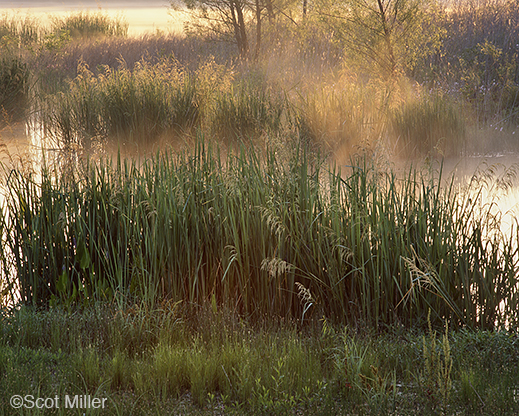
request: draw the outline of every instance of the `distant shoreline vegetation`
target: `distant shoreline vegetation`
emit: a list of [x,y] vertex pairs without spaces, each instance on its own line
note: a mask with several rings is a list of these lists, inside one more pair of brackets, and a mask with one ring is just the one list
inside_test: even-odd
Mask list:
[[[108,69],[113,75],[125,70],[133,71],[137,62],[150,68],[162,61],[162,69],[174,62],[181,72],[193,79],[212,61],[226,69],[226,76],[214,80],[215,91],[203,98],[206,106],[199,108],[201,128],[209,135],[227,130],[230,123],[240,131],[243,123],[264,129],[263,123],[278,117],[274,129],[304,135],[336,158],[351,154],[357,146],[385,147],[396,157],[442,156],[488,152],[496,145],[502,150],[514,150],[519,111],[517,52],[509,41],[519,29],[509,23],[517,20],[510,2],[501,0],[477,9],[461,5],[443,10],[440,5],[415,14],[405,28],[396,26],[389,40],[393,46],[392,56],[370,55],[369,49],[384,50],[368,33],[352,31],[339,19],[344,11],[338,4],[329,17],[316,6],[297,25],[281,15],[273,21],[268,14],[262,15],[261,42],[253,36],[258,29],[253,19],[246,28],[251,57],[245,61],[239,58],[233,35],[209,30],[209,26],[193,18],[189,23],[187,35],[151,33],[138,37],[127,37],[128,26],[123,20],[108,16],[102,11],[79,11],[54,19],[50,28],[45,30],[30,14],[3,15],[0,20],[0,40],[5,52],[0,67],[3,92],[0,101],[5,121],[21,119],[27,111],[41,113],[46,123],[58,109],[52,107],[62,94],[71,105],[72,93],[79,106],[87,98],[78,94],[77,85],[86,80],[78,78],[83,67],[91,72],[90,82],[98,82],[97,89],[108,85],[99,78]],[[400,59],[402,41],[399,30],[423,31],[425,24],[435,42],[425,45],[422,52]],[[93,113],[76,122],[76,142],[84,141],[81,130],[90,133],[98,127],[87,123],[108,118],[100,113],[102,104],[99,100],[87,109]],[[164,100],[151,105],[174,106],[165,96],[142,95],[141,100]],[[118,122],[130,125],[139,124],[135,113],[130,112]],[[67,129],[67,122],[56,119],[52,130]],[[492,26],[493,39],[484,36],[484,26]],[[92,138],[106,140],[111,133],[105,131]],[[183,93],[173,78],[168,88]],[[193,91],[199,102],[206,91],[197,91]],[[65,130],[61,134],[66,143],[72,138]],[[130,77],[125,88],[140,88],[131,84],[135,80]],[[300,11],[296,4],[290,11],[295,17]],[[347,38],[346,33],[356,33],[353,38]],[[422,42],[417,36],[414,48]],[[379,23],[374,15],[373,28]],[[393,62],[394,68],[382,62]],[[159,126],[170,122],[162,119]],[[387,70],[396,71],[388,77]],[[172,140],[178,140],[178,130]],[[147,140],[154,141],[153,133]],[[259,130],[252,134],[262,136]]]

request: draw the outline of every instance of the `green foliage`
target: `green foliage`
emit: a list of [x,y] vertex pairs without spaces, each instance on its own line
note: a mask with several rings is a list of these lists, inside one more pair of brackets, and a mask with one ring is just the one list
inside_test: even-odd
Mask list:
[[[15,253],[5,264],[13,267],[23,303],[43,305],[65,302],[89,304],[93,299],[141,299],[151,307],[165,300],[225,305],[247,315],[268,313],[300,319],[307,308],[298,298],[298,282],[309,290],[325,316],[343,322],[362,321],[374,326],[395,322],[423,322],[430,307],[436,319],[448,319],[457,325],[491,327],[517,322],[517,251],[513,234],[504,235],[491,206],[482,205],[480,184],[459,194],[453,185],[442,187],[441,172],[409,170],[401,180],[391,170],[378,167],[368,157],[352,159],[346,172],[325,168],[317,156],[298,146],[284,158],[270,148],[263,154],[243,148],[224,157],[203,142],[197,142],[195,153],[161,154],[140,163],[120,160],[89,163],[71,176],[42,172],[41,184],[13,170],[8,180],[9,193],[3,241],[4,253]],[[178,246],[185,250],[178,256]],[[3,273],[10,276],[8,267]]]
[[498,122],[500,127],[517,124],[517,113],[515,109],[517,104],[515,91],[519,82],[519,68],[517,64],[517,38],[519,31],[517,23],[519,15],[515,2],[508,0],[487,0],[479,2],[455,2],[448,4],[440,23],[450,36],[445,37],[439,60],[435,59],[431,62],[436,73],[433,77],[439,82],[448,85],[450,94],[460,94],[471,103],[477,122],[485,124]]
[[412,0],[355,0],[347,3],[337,2],[323,2],[322,9],[320,13],[326,24],[330,24],[344,43],[347,56],[347,64],[355,66],[361,71],[375,77],[390,78],[397,76],[401,73],[407,74],[421,61],[438,50],[441,45],[441,39],[443,32],[437,25],[436,19],[437,11],[435,2]]

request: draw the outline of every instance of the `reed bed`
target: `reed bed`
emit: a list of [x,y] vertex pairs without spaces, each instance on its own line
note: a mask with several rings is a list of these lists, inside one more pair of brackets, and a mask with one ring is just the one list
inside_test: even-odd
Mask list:
[[56,32],[67,32],[71,38],[92,38],[116,36],[127,36],[129,24],[121,17],[114,18],[101,11],[94,12],[90,11],[79,11],[67,15],[63,17],[52,17],[51,31]]
[[[88,151],[94,143],[105,145],[134,145],[142,151],[160,142],[174,145],[187,140],[191,142],[197,128],[207,137],[218,138],[222,145],[231,146],[242,140],[250,140],[257,145],[272,137],[303,136],[316,147],[338,159],[346,158],[358,147],[386,147],[393,150],[397,157],[418,157],[439,153],[446,156],[460,153],[464,147],[465,121],[461,112],[445,97],[440,94],[419,93],[420,98],[409,98],[415,95],[398,86],[390,94],[402,96],[399,100],[388,98],[387,86],[377,83],[364,83],[352,76],[338,76],[335,83],[323,82],[293,91],[288,90],[270,79],[267,71],[251,68],[243,72],[235,72],[211,59],[192,70],[170,57],[154,62],[144,59],[130,66],[122,60],[116,69],[106,66],[93,70],[84,62],[79,62],[77,75],[63,92],[43,96],[40,104],[42,124],[49,135],[62,147],[69,148],[72,143]],[[396,102],[407,102],[398,107]]]
[[27,64],[22,58],[5,54],[0,60],[0,127],[6,124],[13,120],[24,120],[28,99],[29,70]]
[[171,134],[188,133],[200,123],[200,106],[203,99],[203,89],[195,86],[196,82],[187,72],[181,71],[174,60],[155,65],[142,61],[131,71],[123,61],[116,71],[105,66],[103,73],[96,77],[85,64],[81,65],[77,76],[66,93],[59,93],[48,98],[43,104],[42,123],[50,137],[56,138],[63,147],[69,147],[72,143],[88,150],[96,142],[106,143],[108,139],[124,144],[152,143],[164,135]]
[[474,195],[457,193],[453,184],[442,186],[441,172],[409,170],[404,177],[378,167],[367,157],[354,158],[345,170],[327,165],[300,145],[284,160],[273,148],[262,154],[243,148],[223,156],[215,146],[199,140],[193,153],[164,153],[140,162],[119,159],[88,164],[68,176],[43,168],[41,182],[14,169],[7,179],[9,193],[2,218],[2,252],[7,254],[1,269],[12,293],[19,286],[22,303],[38,305],[86,304],[99,299],[121,302],[141,300],[152,305],[165,300],[181,301],[188,305],[203,304],[224,305],[245,316],[284,316],[303,321],[325,317],[344,323],[363,323],[377,327],[397,322],[409,325],[424,323],[429,310],[433,311],[433,321],[448,319],[451,326],[488,327],[517,326],[517,226],[504,236],[497,217]]

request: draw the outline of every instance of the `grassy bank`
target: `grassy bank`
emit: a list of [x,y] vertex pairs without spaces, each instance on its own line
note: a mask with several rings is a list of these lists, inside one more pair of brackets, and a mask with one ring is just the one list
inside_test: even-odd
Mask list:
[[188,415],[231,414],[286,415],[295,413],[307,415],[386,414],[456,414],[460,413],[513,415],[519,411],[517,396],[518,374],[518,335],[506,332],[468,331],[446,332],[445,327],[421,332],[402,331],[396,327],[379,335],[331,325],[326,321],[317,321],[301,332],[294,323],[273,320],[270,316],[253,324],[238,319],[230,311],[203,308],[190,315],[178,305],[166,303],[152,310],[135,305],[120,310],[96,305],[82,312],[42,311],[25,306],[9,314],[2,313],[0,351],[0,414],[17,414],[9,404],[10,396],[21,393],[38,397],[59,397],[62,409],[24,410],[18,414],[69,414],[63,407],[65,395],[85,395],[107,399],[105,409],[89,410],[86,414],[115,415],[184,414]]

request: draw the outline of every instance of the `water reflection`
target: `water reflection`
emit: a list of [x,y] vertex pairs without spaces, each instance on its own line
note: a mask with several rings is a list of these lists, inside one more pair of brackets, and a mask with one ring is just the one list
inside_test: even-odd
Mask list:
[[452,176],[462,192],[464,188],[469,187],[472,194],[481,193],[481,209],[497,216],[501,222],[500,230],[507,236],[513,231],[513,226],[517,231],[517,220],[519,213],[519,162],[516,154],[497,154],[485,156],[466,156],[457,160],[453,159],[445,162],[445,172]]

